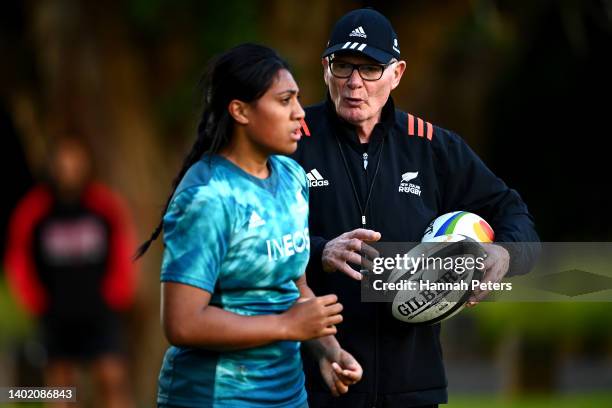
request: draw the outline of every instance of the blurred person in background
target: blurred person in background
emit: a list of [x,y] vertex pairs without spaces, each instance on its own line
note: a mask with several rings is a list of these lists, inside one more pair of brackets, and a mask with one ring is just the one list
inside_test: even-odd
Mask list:
[[198,136],[177,177],[162,220],[151,237],[138,251],[141,256],[163,229],[165,248],[161,274],[162,288],[162,321],[165,334],[171,345],[165,354],[159,378],[158,405],[165,407],[307,407],[299,342],[305,341],[320,363],[320,372],[329,394],[340,395],[361,378],[361,366],[340,347],[334,336],[342,308],[334,294],[316,298],[307,285],[304,273],[309,253],[308,215],[308,187],[305,173],[297,163],[286,156],[296,149],[304,112],[298,100],[299,89],[286,64],[271,48],[253,44],[244,44],[233,48],[216,59],[204,81],[204,109],[198,129]]
[[[387,242],[419,242],[429,222],[443,213],[460,210],[475,212],[490,222],[500,242],[539,242],[532,218],[519,194],[494,175],[458,135],[397,109],[390,94],[399,84],[407,64],[401,59],[399,41],[389,19],[372,9],[359,9],[347,13],[335,24],[322,58],[324,80],[328,90],[326,101],[307,108],[302,138],[294,157],[308,173],[310,184],[310,225],[312,249],[306,276],[315,294],[335,293],[344,305],[344,324],[338,328],[338,341],[363,364],[364,379],[337,400],[330,398],[318,376],[318,362],[306,357],[305,366],[310,407],[433,407],[447,402],[447,385],[440,341],[440,325],[413,326],[398,322],[392,317],[387,304],[361,302],[360,272],[352,267],[368,267],[361,255],[375,252],[367,243],[383,239]],[[511,254],[501,245],[485,245],[486,256],[484,281],[500,281],[508,271],[510,262],[515,266],[532,264],[535,255],[530,246]],[[469,305],[474,306],[488,294],[480,290],[470,298]],[[406,182],[402,175],[409,175],[412,185]]]
[[78,375],[80,369],[85,368],[92,373],[95,386],[99,393],[95,398],[103,407],[132,407],[126,363],[123,354],[121,315],[133,302],[136,285],[136,270],[130,258],[135,244],[135,237],[132,220],[121,198],[107,187],[93,179],[91,156],[82,141],[74,137],[62,137],[53,146],[49,164],[49,179],[36,186],[18,203],[10,221],[5,258],[5,267],[10,288],[18,300],[38,321],[48,361],[45,371],[46,386],[76,386],[79,400]]

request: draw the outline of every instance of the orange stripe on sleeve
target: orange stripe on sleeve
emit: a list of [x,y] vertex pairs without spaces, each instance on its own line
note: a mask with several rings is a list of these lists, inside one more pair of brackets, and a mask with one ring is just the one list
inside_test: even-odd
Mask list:
[[304,119],[300,119],[300,123],[302,127],[303,133],[304,131],[305,136],[311,136],[309,129]]
[[415,135],[414,134],[414,116],[410,114],[408,114],[408,134],[411,136]]
[[424,123],[422,119],[418,118],[417,117],[418,135],[419,137],[423,137],[424,135]]
[[432,140],[433,136],[433,127],[431,123],[427,122],[426,124],[427,128],[427,138],[428,140]]

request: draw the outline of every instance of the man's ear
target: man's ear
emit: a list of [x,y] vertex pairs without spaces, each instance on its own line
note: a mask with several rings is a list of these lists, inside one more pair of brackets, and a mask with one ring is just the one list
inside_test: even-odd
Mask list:
[[249,104],[245,103],[245,102],[234,99],[229,103],[228,108],[229,113],[236,122],[242,125],[247,125],[249,122],[249,116],[250,108]]
[[327,86],[329,86],[328,80],[329,72],[329,68],[328,70],[329,65],[329,61],[327,57],[323,57],[321,61],[323,69],[323,78],[326,85]]
[[406,62],[403,60],[396,62],[393,73],[392,88],[393,89],[395,89],[399,84],[404,72],[405,72],[406,66]]

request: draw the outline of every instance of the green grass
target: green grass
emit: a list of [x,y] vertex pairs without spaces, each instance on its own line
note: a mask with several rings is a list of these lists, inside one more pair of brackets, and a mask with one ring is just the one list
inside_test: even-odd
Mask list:
[[566,395],[547,395],[527,397],[523,396],[512,398],[505,398],[497,396],[492,396],[480,395],[476,396],[456,395],[451,394],[449,397],[449,404],[441,407],[456,408],[547,408],[551,407],[558,408],[612,408],[612,392],[610,393],[570,394]]

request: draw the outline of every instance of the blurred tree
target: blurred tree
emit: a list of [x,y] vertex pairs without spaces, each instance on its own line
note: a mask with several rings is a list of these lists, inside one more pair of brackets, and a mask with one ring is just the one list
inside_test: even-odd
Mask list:
[[500,12],[513,28],[514,35],[512,49],[501,66],[494,85],[489,92],[488,108],[485,112],[493,160],[500,176],[511,181],[525,198],[537,222],[543,241],[605,241],[612,238],[612,225],[600,219],[612,205],[612,198],[606,187],[609,183],[605,166],[609,157],[606,137],[602,137],[608,124],[609,106],[604,100],[612,89],[612,61],[609,57],[612,43],[612,9],[609,1],[564,0],[560,1],[543,1],[521,4],[510,1],[497,1]]
[[[494,65],[496,74],[485,91],[485,104],[481,112],[485,125],[490,160],[498,174],[521,192],[535,218],[541,238],[545,241],[608,241],[612,235],[611,225],[600,220],[612,203],[604,185],[608,184],[604,165],[608,151],[605,140],[599,136],[606,125],[609,107],[596,98],[597,93],[607,94],[612,88],[612,61],[608,58],[612,36],[612,15],[609,2],[570,0],[520,3],[501,0],[479,2],[495,9],[506,34],[498,61]],[[482,304],[473,313],[486,332],[506,345],[515,344],[505,350],[513,355],[506,358],[513,370],[510,385],[511,392],[538,392],[554,390],[558,367],[568,351],[595,338],[602,344],[609,342],[612,332],[604,323],[612,310],[610,303],[573,303],[502,304]]]
[[594,350],[599,355],[608,353],[609,341],[612,337],[612,328],[607,324],[612,308],[611,303],[575,302],[509,303],[493,303],[485,302],[467,313],[477,320],[480,334],[490,342],[499,346],[499,352],[505,354],[501,356],[509,375],[506,392],[512,395],[530,393],[541,394],[556,391],[559,369],[562,362],[571,352],[575,355],[592,355]]

